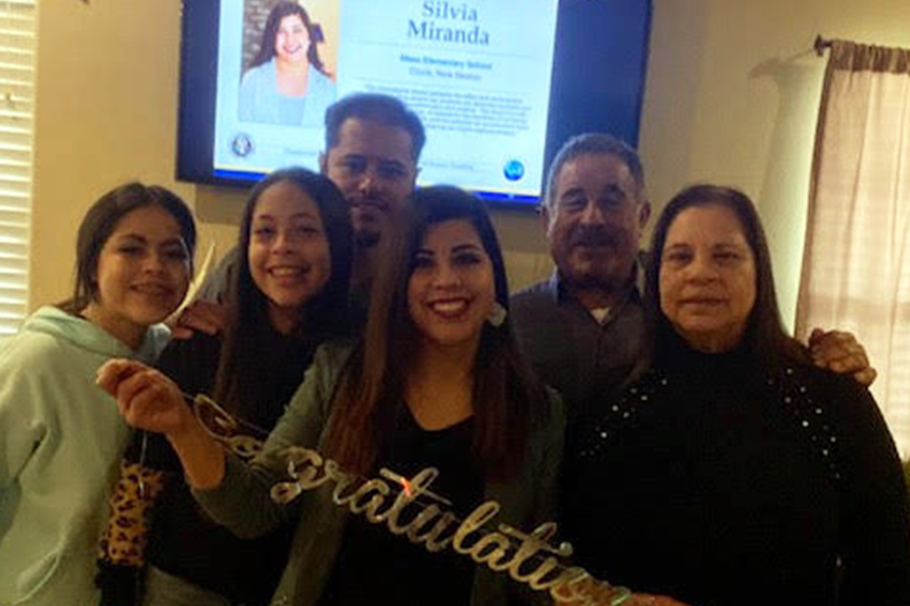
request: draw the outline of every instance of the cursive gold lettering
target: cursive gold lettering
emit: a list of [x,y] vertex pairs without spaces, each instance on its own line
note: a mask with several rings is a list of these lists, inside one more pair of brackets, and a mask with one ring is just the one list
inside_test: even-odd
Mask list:
[[547,541],[556,533],[556,523],[548,522],[539,526],[529,534],[521,532],[509,526],[502,524],[498,527],[501,533],[521,540],[521,544],[511,558],[503,560],[496,564],[490,564],[491,569],[497,571],[508,570],[513,578],[521,576],[520,570],[523,564],[541,551],[555,552],[562,557],[567,557],[571,555],[571,545],[567,544],[561,545],[560,549],[554,550]]
[[336,484],[333,490],[332,495],[333,502],[340,506],[345,506],[357,495],[356,490],[351,491],[346,496],[344,492],[357,483],[358,479],[355,475],[346,473],[340,470],[339,466],[333,460],[327,460],[325,465],[326,473],[333,478]]
[[[626,588],[615,587],[594,578],[582,568],[562,566],[555,557],[548,556],[530,572],[524,573],[521,568],[542,552],[568,558],[572,553],[571,545],[563,542],[556,549],[547,542],[555,534],[556,524],[542,524],[528,535],[505,524],[498,525],[498,532],[484,531],[483,527],[499,513],[500,505],[492,501],[481,504],[460,523],[453,536],[442,537],[459,520],[451,511],[441,511],[438,505],[417,504],[420,509],[406,525],[399,520],[403,510],[420,496],[448,505],[449,501],[429,491],[428,487],[440,474],[435,468],[425,468],[410,480],[383,468],[379,473],[401,488],[393,504],[384,513],[378,511],[393,489],[382,479],[364,480],[358,476],[344,472],[334,460],[324,458],[316,451],[301,447],[290,447],[278,453],[287,463],[288,473],[295,481],[278,483],[270,491],[276,503],[286,504],[307,490],[311,490],[334,480],[333,501],[353,513],[364,513],[371,523],[385,523],[394,534],[406,534],[408,539],[417,544],[423,542],[426,549],[432,552],[443,550],[451,542],[455,550],[496,571],[508,571],[511,578],[536,590],[548,590],[553,600],[570,602],[575,606],[619,606],[632,596]],[[195,401],[195,416],[213,439],[239,451],[240,456],[260,453],[261,445],[251,438],[249,443],[231,440],[238,424],[215,402],[198,395]],[[507,555],[514,547],[509,538],[522,541],[511,556]],[[466,544],[468,537],[475,533],[480,536],[470,545]],[[435,519],[430,531],[420,532]]]
[[440,514],[440,508],[434,504],[426,507],[417,515],[411,523],[407,532],[407,536],[410,541],[418,544],[422,542],[429,533],[428,532],[421,535],[419,531]]
[[407,489],[400,492],[397,496],[394,503],[385,514],[379,514],[380,522],[384,517],[390,531],[394,534],[398,535],[405,534],[408,530],[411,523],[403,524],[400,523],[399,518],[404,509],[414,501],[429,487],[439,474],[438,470],[434,468],[425,468],[413,477],[408,484]]
[[[440,551],[451,545],[454,550],[495,571],[507,571],[510,577],[539,591],[547,591],[554,600],[571,602],[575,606],[616,606],[627,601],[631,595],[627,589],[596,580],[583,568],[563,566],[555,555],[548,556],[538,563],[534,559],[544,552],[568,558],[572,553],[571,544],[563,543],[554,548],[549,542],[556,532],[555,523],[542,524],[528,534],[501,523],[497,531],[483,530],[498,514],[501,506],[495,501],[483,502],[461,522],[451,511],[444,511],[436,504],[414,503],[421,495],[446,504],[450,503],[427,489],[440,474],[435,468],[425,468],[409,480],[387,470],[382,474],[395,480],[394,486],[401,489],[390,506],[380,511],[393,489],[385,480],[376,478],[363,481],[358,476],[344,472],[335,461],[321,457],[316,451],[300,447],[292,447],[282,453],[288,462],[288,473],[295,481],[276,484],[272,490],[272,497],[278,503],[287,503],[304,491],[317,488],[330,481],[335,483],[332,492],[332,501],[355,514],[364,514],[371,523],[384,523],[392,534],[405,535],[414,544],[422,544],[430,552]],[[420,510],[405,522],[403,512],[412,504]],[[449,531],[457,523],[454,533]]]
[[[323,458],[317,452],[307,449],[298,449],[293,450],[293,457],[288,463],[290,476],[295,478],[304,490],[310,490],[316,488],[330,479],[329,474],[323,473],[320,477],[318,474],[324,463]],[[300,469],[301,465],[303,468],[302,472]]]
[[485,564],[495,570],[494,566],[509,559],[506,556],[511,546],[510,540],[505,536],[497,532],[492,532],[483,536],[478,540],[474,544],[470,551],[470,555],[475,562]]
[[442,516],[436,523],[431,531],[425,535],[425,547],[432,552],[437,552],[446,548],[452,541],[454,535],[440,538],[454,523],[458,522],[457,517],[450,512],[444,512]]
[[[390,488],[383,480],[377,479],[371,479],[360,486],[354,496],[351,500],[349,506],[350,511],[356,514],[365,513],[367,519],[372,522],[377,510],[384,503],[385,499],[390,493]],[[365,501],[362,499],[371,493],[375,493],[369,500]]]
[[465,539],[472,533],[479,529],[497,515],[501,506],[494,501],[487,501],[474,509],[460,525],[455,534],[453,542],[453,547],[458,553],[467,554],[471,553],[471,547],[465,545]]

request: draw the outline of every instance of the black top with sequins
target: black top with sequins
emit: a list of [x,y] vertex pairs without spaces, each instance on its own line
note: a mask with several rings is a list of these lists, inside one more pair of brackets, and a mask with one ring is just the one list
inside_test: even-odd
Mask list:
[[707,355],[679,347],[615,400],[597,402],[597,414],[577,422],[569,437],[564,491],[563,527],[576,548],[577,561],[601,578],[640,591],[666,595],[694,606],[735,606],[778,604],[849,604],[910,605],[910,527],[902,473],[893,442],[871,395],[850,379],[804,365],[791,365],[774,372],[755,370],[745,352]]

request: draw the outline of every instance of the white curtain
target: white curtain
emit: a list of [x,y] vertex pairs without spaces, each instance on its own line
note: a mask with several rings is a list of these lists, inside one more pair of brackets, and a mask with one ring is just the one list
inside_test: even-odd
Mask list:
[[831,48],[817,130],[804,261],[797,315],[797,333],[802,339],[813,326],[851,330],[865,347],[879,376],[872,389],[904,458],[910,457],[910,50],[891,49],[834,41]]

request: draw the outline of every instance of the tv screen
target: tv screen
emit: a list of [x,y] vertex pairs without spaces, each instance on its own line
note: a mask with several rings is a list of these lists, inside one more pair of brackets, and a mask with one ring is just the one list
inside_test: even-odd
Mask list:
[[584,131],[608,132],[637,145],[651,15],[651,0],[301,0],[305,15],[285,0],[184,0],[177,172],[181,180],[220,184],[249,184],[275,168],[297,164],[318,170],[318,155],[324,148],[323,112],[331,102],[353,92],[379,92],[399,97],[422,118],[427,134],[418,183],[452,183],[509,206],[535,206],[544,184],[545,166],[567,138]]

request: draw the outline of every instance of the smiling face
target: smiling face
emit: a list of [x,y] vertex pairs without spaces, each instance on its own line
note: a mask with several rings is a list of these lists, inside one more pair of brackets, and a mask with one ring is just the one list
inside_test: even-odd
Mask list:
[[268,301],[269,317],[275,329],[287,335],[298,325],[302,317],[301,311],[304,305],[324,288],[331,274],[331,259],[330,248],[317,203],[296,185],[288,181],[279,181],[266,188],[259,197],[252,216],[250,239],[247,254],[251,277]]
[[96,287],[94,300],[82,312],[84,316],[133,348],[138,348],[148,326],[162,321],[178,307],[186,293],[189,281],[191,262],[187,247],[182,238],[180,226],[175,218],[160,206],[152,205],[133,210],[122,217],[101,249],[93,277]]
[[594,290],[615,291],[621,289],[631,276],[638,251],[641,230],[648,218],[650,208],[646,202],[639,199],[639,189],[630,170],[618,156],[598,153],[581,155],[565,163],[554,182],[554,195],[551,207],[545,208],[547,231],[551,254],[563,280],[570,286],[578,290]]
[[367,248],[377,245],[384,233],[388,233],[392,225],[407,202],[408,196],[413,192],[417,173],[416,163],[413,157],[413,143],[406,129],[354,117],[344,120],[338,132],[338,143],[320,158],[322,172],[338,187],[349,204],[352,227],[356,245]]
[[661,309],[678,333],[695,349],[708,352],[729,351],[740,343],[756,298],[756,271],[753,253],[748,243],[741,224],[735,214],[726,207],[715,204],[687,208],[680,212],[670,225],[660,262],[659,283]]
[[278,61],[293,63],[308,61],[307,55],[311,43],[308,31],[300,16],[295,13],[281,18],[275,39],[275,54]]
[[446,347],[467,347],[476,349],[484,323],[491,312],[495,301],[495,286],[492,263],[474,226],[466,219],[454,219],[430,225],[413,260],[413,268],[408,284],[408,308],[411,319],[425,344]]

